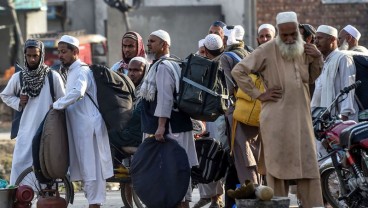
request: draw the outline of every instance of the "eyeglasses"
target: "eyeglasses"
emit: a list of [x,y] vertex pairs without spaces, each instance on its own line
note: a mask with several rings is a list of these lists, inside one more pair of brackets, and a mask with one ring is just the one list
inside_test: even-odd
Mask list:
[[224,28],[223,27],[227,25],[223,22],[221,21],[215,21],[212,25],[212,26]]

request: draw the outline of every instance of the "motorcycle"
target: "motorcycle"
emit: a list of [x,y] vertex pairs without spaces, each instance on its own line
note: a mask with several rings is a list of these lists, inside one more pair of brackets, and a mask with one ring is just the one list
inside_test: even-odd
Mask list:
[[321,107],[316,108],[312,112],[313,125],[316,137],[324,147],[328,154],[319,159],[319,161],[325,161],[320,168],[322,192],[324,198],[332,207],[337,208],[343,207],[358,208],[368,207],[368,122],[363,122],[357,123],[354,121],[341,121],[337,115],[333,115],[334,109],[338,103],[345,99],[342,97],[361,84],[359,80],[356,83],[343,89],[340,93],[327,108]]

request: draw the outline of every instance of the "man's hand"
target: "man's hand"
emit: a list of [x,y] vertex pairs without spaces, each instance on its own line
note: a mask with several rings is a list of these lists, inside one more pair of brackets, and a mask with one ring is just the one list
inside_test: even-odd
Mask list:
[[20,98],[20,103],[19,103],[22,108],[24,108],[28,102],[29,97],[26,95],[22,95],[21,93]]
[[341,116],[341,120],[345,121],[349,120],[348,116],[342,115]]
[[272,101],[274,102],[278,101],[278,99],[282,98],[282,89],[279,87],[273,87],[275,88],[270,88],[268,89],[257,98],[258,99],[262,102]]
[[165,127],[161,127],[159,126],[156,131],[155,136],[156,140],[162,142],[164,142],[164,139]]
[[304,50],[306,54],[312,56],[314,58],[318,58],[322,56],[321,52],[319,51],[315,45],[310,43],[306,43],[304,46]]

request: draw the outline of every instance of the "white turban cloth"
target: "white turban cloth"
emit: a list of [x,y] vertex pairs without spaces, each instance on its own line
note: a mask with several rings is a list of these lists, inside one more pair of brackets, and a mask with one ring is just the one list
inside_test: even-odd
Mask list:
[[230,35],[227,40],[227,45],[231,45],[238,44],[243,40],[245,32],[243,27],[240,25],[236,25],[233,27],[235,28],[230,31]]

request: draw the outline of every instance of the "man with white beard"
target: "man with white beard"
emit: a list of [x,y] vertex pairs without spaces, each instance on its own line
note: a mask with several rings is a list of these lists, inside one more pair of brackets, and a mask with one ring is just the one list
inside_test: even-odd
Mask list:
[[[260,129],[264,146],[264,152],[267,175],[267,184],[274,189],[275,196],[288,196],[289,181],[296,181],[298,194],[304,208],[323,207],[318,165],[316,155],[314,136],[310,111],[309,83],[313,82],[320,74],[323,64],[322,55],[313,44],[304,43],[298,29],[297,15],[293,12],[282,12],[277,15],[276,20],[279,36],[265,44],[261,45],[252,53],[246,57],[233,68],[232,75],[241,89],[254,99],[258,99],[263,103],[260,118]],[[259,72],[263,78],[266,90],[263,94],[255,87],[250,76],[250,72]]]
[[355,27],[351,25],[347,25],[339,32],[338,39],[338,44],[339,50],[348,50],[365,53],[368,53],[368,49],[363,46],[359,46],[358,42],[361,36],[361,34]]
[[[346,55],[337,48],[337,30],[331,26],[325,25],[320,25],[317,30],[315,42],[316,46],[323,55],[324,59],[324,63],[323,70],[320,77],[316,81],[316,86],[311,103],[311,107],[328,107],[343,88],[350,85],[355,81],[354,76],[356,71],[353,59],[350,55]],[[358,106],[354,98],[354,93],[350,92],[345,100],[339,103],[337,108],[342,120],[357,120]]]

